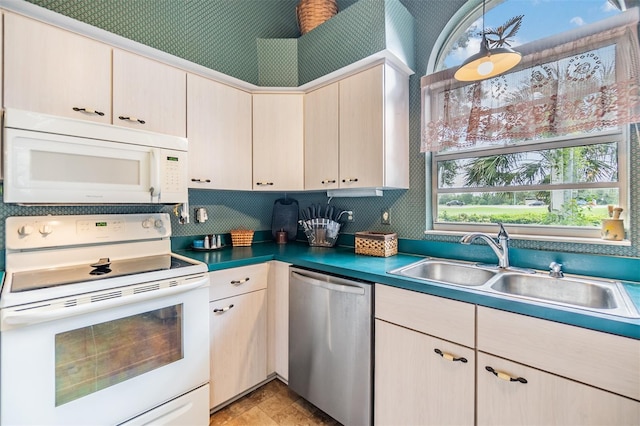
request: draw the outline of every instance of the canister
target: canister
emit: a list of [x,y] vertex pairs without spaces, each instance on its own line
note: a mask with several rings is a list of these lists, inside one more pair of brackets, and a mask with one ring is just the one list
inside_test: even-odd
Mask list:
[[601,238],[607,240],[619,241],[623,240],[625,235],[623,219],[602,219]]
[[276,232],[276,243],[279,244],[286,244],[288,240],[288,234],[286,231],[282,230]]

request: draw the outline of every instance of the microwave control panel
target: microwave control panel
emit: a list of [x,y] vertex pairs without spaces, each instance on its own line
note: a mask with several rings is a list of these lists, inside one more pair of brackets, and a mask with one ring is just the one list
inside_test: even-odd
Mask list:
[[179,156],[175,156],[167,155],[165,160],[165,164],[164,171],[165,169],[164,184],[165,182],[164,190],[171,192],[179,192],[181,188],[181,178],[180,173],[181,159]]

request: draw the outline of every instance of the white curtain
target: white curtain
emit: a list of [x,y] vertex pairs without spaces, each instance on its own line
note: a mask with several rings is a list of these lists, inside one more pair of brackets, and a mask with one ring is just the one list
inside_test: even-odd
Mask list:
[[454,70],[446,70],[422,78],[422,152],[436,152],[452,148],[464,148],[487,144],[502,144],[609,128],[624,124],[640,122],[640,50],[638,44],[638,9],[623,13],[626,25],[615,25],[621,18],[609,22],[605,27],[594,25],[600,31],[585,34],[586,30],[559,35],[522,47],[523,58],[518,67],[503,75],[470,84],[458,82],[452,78]]

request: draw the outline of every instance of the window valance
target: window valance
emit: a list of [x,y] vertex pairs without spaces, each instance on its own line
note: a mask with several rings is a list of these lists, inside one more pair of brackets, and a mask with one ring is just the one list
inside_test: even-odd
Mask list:
[[624,124],[640,122],[640,52],[638,40],[638,7],[618,16],[584,28],[518,47],[523,56],[521,64],[508,73],[487,80],[471,83],[462,83],[453,79],[454,69],[445,70],[422,78],[422,152],[500,144],[606,129]]

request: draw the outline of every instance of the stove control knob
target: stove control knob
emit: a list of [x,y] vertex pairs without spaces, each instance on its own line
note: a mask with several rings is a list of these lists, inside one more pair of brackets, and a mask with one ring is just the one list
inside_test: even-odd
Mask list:
[[30,225],[22,225],[18,230],[18,234],[22,236],[27,236],[33,233],[34,230],[32,226]]
[[145,219],[142,223],[142,227],[145,228],[152,228],[150,227],[154,226],[154,220],[151,218],[147,218],[149,219]]
[[164,224],[162,220],[158,219],[159,220],[155,220],[154,224],[155,228],[163,228],[164,226]]
[[50,234],[53,232],[53,228],[48,224],[43,224],[40,228],[39,230],[40,234],[44,235],[45,236]]

